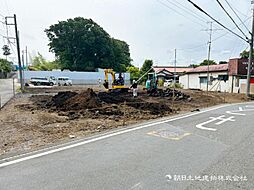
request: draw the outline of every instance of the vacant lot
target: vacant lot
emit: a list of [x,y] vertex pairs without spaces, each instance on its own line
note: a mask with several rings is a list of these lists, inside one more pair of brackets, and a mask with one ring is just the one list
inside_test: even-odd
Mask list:
[[0,153],[3,157],[11,154],[15,154],[36,149],[69,140],[73,138],[78,138],[120,127],[127,125],[184,112],[191,111],[198,111],[198,109],[224,103],[231,103],[247,101],[244,95],[237,94],[215,93],[209,93],[208,95],[204,92],[199,91],[183,90],[176,92],[177,98],[172,102],[172,90],[166,90],[150,95],[140,89],[138,98],[133,98],[131,93],[105,92],[97,88],[77,87],[70,87],[62,88],[56,87],[54,88],[45,88],[28,89],[26,94],[14,99],[0,111]]

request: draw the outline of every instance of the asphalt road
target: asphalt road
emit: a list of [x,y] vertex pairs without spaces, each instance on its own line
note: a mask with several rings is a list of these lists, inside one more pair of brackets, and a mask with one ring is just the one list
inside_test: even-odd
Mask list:
[[2,104],[2,106],[7,102],[13,97],[13,79],[0,79],[0,100],[1,98],[0,104],[1,102],[0,108]]
[[175,118],[142,125],[99,136],[56,148],[34,154],[7,160],[0,162],[0,190],[26,190],[30,189],[51,190],[67,190],[71,189],[78,190],[90,189],[95,190],[103,189],[108,190],[176,190],[221,189],[226,190],[243,189],[250,190],[254,189],[254,124],[253,120],[254,112],[254,103],[225,106],[179,116]]

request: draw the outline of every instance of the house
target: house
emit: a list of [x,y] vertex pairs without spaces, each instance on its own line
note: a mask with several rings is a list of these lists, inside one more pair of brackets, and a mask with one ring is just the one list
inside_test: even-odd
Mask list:
[[181,67],[175,67],[171,66],[167,67],[160,66],[157,66],[153,67],[153,68],[156,73],[158,80],[162,80],[164,81],[170,79],[174,79],[174,73],[176,73],[176,81],[178,84],[179,80],[179,76],[184,75],[184,73],[192,69],[193,68],[183,66]]
[[[247,71],[248,59],[241,59],[237,58],[235,59],[230,59],[228,64],[211,65],[209,67],[209,73],[210,79],[208,85],[208,91],[217,91],[235,93],[246,93],[247,75]],[[207,90],[207,80],[208,66],[199,66],[201,67],[194,68],[186,72],[185,75],[180,76],[179,81],[182,85],[184,89],[194,89]],[[251,89],[251,93],[254,93],[254,70],[252,70]]]
[[[207,88],[207,80],[208,66],[202,66],[195,68],[190,69],[192,70],[187,71],[185,75],[180,76],[179,82],[183,87],[185,89],[195,89],[206,90]],[[210,65],[209,68],[210,83],[208,84],[209,91],[229,91],[228,69],[228,64],[221,64],[219,65]]]

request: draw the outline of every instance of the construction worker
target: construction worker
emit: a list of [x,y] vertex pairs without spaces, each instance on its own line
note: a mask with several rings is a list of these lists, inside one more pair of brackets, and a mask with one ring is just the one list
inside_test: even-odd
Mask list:
[[138,85],[136,81],[134,80],[133,79],[133,83],[131,87],[129,88],[132,88],[133,92],[133,96],[134,98],[137,97]]
[[109,88],[109,84],[107,80],[104,80],[103,86],[108,90]]

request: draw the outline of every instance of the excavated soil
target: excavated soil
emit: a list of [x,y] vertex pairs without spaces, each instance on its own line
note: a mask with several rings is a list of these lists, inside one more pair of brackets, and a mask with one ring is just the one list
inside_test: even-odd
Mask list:
[[[71,119],[76,119],[80,117],[95,117],[97,118],[110,115],[123,116],[124,112],[129,113],[138,112],[147,115],[159,115],[167,113],[171,113],[173,111],[170,106],[164,103],[156,101],[156,102],[147,101],[142,98],[134,98],[131,93],[113,92],[103,92],[95,93],[92,89],[88,89],[80,92],[79,93],[70,91],[60,92],[56,95],[52,97],[50,96],[41,96],[39,101],[37,96],[32,96],[31,99],[34,103],[35,107],[33,106],[31,107],[22,105],[24,109],[33,110],[35,109],[40,110],[45,110],[51,112],[55,112],[62,116],[67,116]],[[150,96],[142,94],[144,96]]]
[[172,101],[172,89],[160,90],[156,92],[147,93],[139,89],[138,98],[133,98],[131,93],[105,92],[101,89],[95,88],[74,87],[62,88],[57,87],[50,89],[30,89],[30,93],[17,97],[8,103],[0,112],[0,158],[1,158],[53,145],[62,142],[66,142],[73,138],[81,138],[93,134],[117,128],[122,126],[127,125],[184,112],[197,111],[201,108],[226,103],[233,103],[247,101],[244,95],[238,94],[216,93],[211,92],[207,94],[201,91],[185,90],[175,91],[176,99]]

